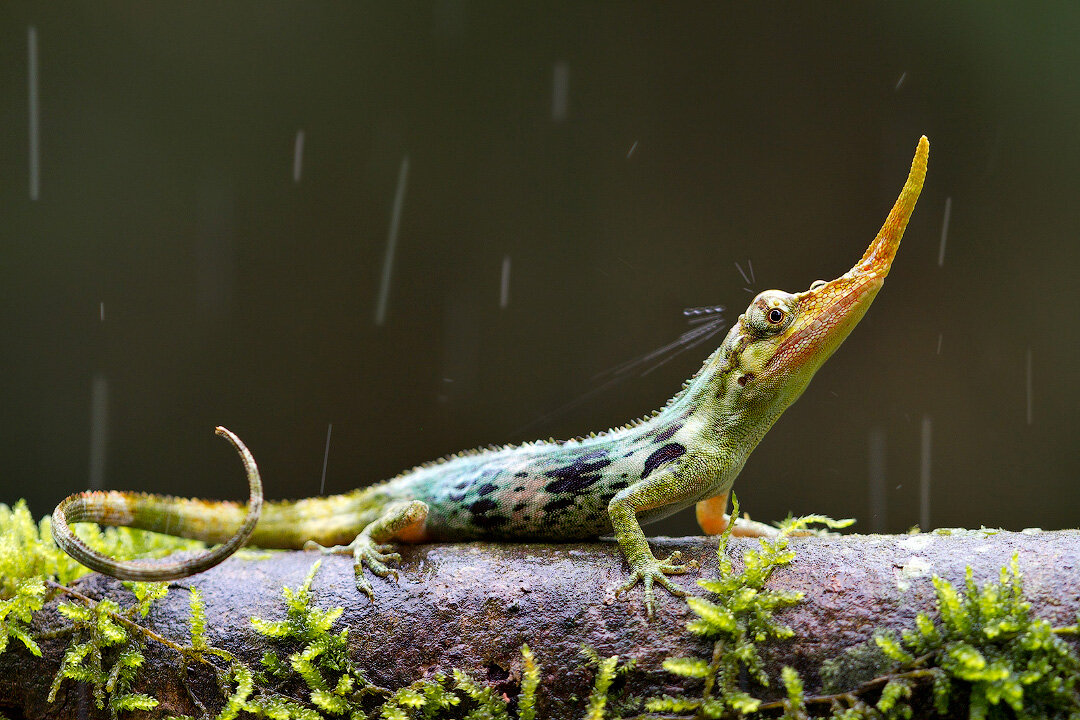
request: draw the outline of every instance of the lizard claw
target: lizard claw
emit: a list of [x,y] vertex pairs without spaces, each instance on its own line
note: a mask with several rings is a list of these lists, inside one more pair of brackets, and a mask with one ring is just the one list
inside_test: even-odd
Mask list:
[[654,584],[658,584],[673,594],[680,597],[688,595],[687,591],[681,588],[665,576],[669,574],[683,574],[688,572],[688,566],[673,562],[681,558],[681,552],[676,551],[663,561],[659,561],[651,557],[633,570],[628,582],[618,588],[615,593],[617,598],[620,594],[629,591],[640,581],[644,587],[646,608],[648,618],[652,619],[655,614],[655,594],[653,588]]
[[374,590],[364,576],[365,565],[373,574],[379,577],[397,580],[399,574],[386,564],[401,561],[401,554],[391,551],[393,546],[386,544],[376,544],[366,535],[360,534],[350,544],[326,547],[310,540],[304,544],[304,551],[317,551],[323,554],[349,555],[353,557],[355,583],[358,590],[374,601]]
[[326,555],[338,554],[339,555],[352,555],[352,545],[344,545],[324,546],[312,540],[306,540],[303,546],[304,552],[319,552]]

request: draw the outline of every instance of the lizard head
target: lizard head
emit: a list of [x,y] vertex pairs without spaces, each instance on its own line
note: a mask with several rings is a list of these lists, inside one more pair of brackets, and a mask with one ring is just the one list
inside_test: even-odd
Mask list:
[[922,188],[927,166],[929,144],[925,136],[920,139],[907,181],[883,226],[862,257],[853,268],[832,281],[815,281],[807,291],[794,293],[770,289],[759,294],[739,318],[729,337],[731,343],[728,360],[733,366],[737,386],[729,386],[741,395],[742,402],[748,405],[763,403],[774,410],[773,419],[801,394],[814,374],[839,346],[865,314],[888,274],[903,234]]

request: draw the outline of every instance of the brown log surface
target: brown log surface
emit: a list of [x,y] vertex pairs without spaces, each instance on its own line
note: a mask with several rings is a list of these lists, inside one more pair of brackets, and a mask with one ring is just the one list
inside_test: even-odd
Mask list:
[[[614,542],[562,545],[469,543],[403,547],[399,582],[373,579],[377,599],[373,604],[355,590],[349,557],[325,557],[313,585],[317,607],[345,607],[334,629],[348,627],[352,659],[371,681],[393,690],[436,672],[460,668],[513,697],[519,688],[521,644],[529,643],[542,667],[540,718],[579,718],[594,675],[579,656],[582,643],[602,654],[638,660],[626,689],[641,696],[685,692],[687,684],[660,667],[666,657],[706,654],[706,644],[684,631],[691,614],[683,601],[659,589],[656,620],[647,621],[640,587],[617,600],[613,590],[626,580],[626,566]],[[769,587],[804,592],[805,600],[779,616],[796,631],[793,639],[761,647],[772,677],[787,663],[802,672],[810,692],[816,689],[820,664],[848,647],[868,640],[876,628],[902,629],[911,625],[917,611],[934,607],[933,573],[960,584],[969,564],[978,583],[998,579],[1000,570],[1017,553],[1027,595],[1035,614],[1060,625],[1073,623],[1080,604],[1080,531],[954,531],[950,534],[792,538],[796,561],[775,573]],[[276,553],[265,559],[232,559],[206,573],[174,583],[168,597],[157,603],[144,624],[180,644],[188,642],[189,594],[178,587],[199,587],[205,598],[208,640],[256,668],[265,650],[290,651],[253,631],[249,618],[284,619],[283,586],[298,586],[317,557],[304,552]],[[0,713],[13,718],[108,717],[68,680],[52,705],[45,700],[69,637],[42,641],[43,658],[34,658],[15,641],[0,658]],[[148,642],[145,691],[160,699],[159,714],[198,714],[180,677],[176,653]],[[700,562],[700,570],[678,579],[683,586],[704,595],[692,580],[717,575],[716,538],[657,538],[652,543],[658,556],[680,549],[686,559]],[[126,607],[133,597],[117,581],[93,574],[76,583],[80,591],[94,598],[113,597]],[[191,693],[209,699],[217,694],[210,672],[194,672],[188,679]],[[52,608],[61,598],[52,601],[34,622],[38,633],[64,621]],[[742,551],[756,546],[756,541],[735,538],[729,548],[739,568]],[[776,689],[749,688],[760,697],[776,698]]]

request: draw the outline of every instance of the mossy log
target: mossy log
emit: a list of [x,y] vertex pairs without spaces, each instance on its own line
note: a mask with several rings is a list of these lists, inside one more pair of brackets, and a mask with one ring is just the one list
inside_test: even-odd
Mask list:
[[[616,600],[613,590],[625,581],[626,567],[614,542],[558,545],[471,543],[404,547],[398,582],[374,578],[375,603],[355,591],[350,558],[325,557],[313,585],[316,606],[345,608],[334,629],[348,627],[352,659],[375,684],[394,689],[439,671],[460,668],[512,697],[518,692],[522,643],[528,643],[542,668],[540,718],[580,718],[594,672],[580,657],[582,643],[601,654],[637,659],[636,669],[626,677],[627,691],[640,695],[689,692],[687,682],[662,670],[664,658],[707,654],[706,644],[684,631],[691,614],[684,600],[659,590],[656,619],[647,621],[640,587]],[[805,678],[808,692],[817,691],[820,663],[871,637],[876,628],[909,628],[917,611],[934,607],[933,574],[962,585],[966,566],[972,566],[977,584],[993,580],[1016,553],[1032,612],[1058,625],[1072,624],[1080,607],[1080,531],[1041,532],[952,531],[948,534],[792,538],[795,562],[776,571],[768,586],[804,592],[805,600],[778,617],[796,631],[793,639],[761,647],[772,678],[784,664],[794,666]],[[205,597],[208,641],[255,667],[272,642],[254,631],[249,618],[283,619],[282,587],[299,585],[317,557],[311,553],[274,553],[263,559],[235,558],[198,576],[173,583],[173,590],[156,604],[144,624],[163,636],[184,644],[189,636],[189,595],[176,587],[198,587]],[[53,704],[46,700],[68,638],[41,639],[43,658],[34,658],[16,643],[0,656],[0,713],[11,718],[107,717],[109,712],[97,710],[89,693],[67,680]],[[151,641],[139,688],[162,701],[154,715],[200,714],[192,699],[221,697],[210,672],[196,670],[183,678],[175,652]],[[682,586],[703,595],[693,579],[717,575],[716,538],[658,538],[652,543],[658,556],[678,549],[701,568],[681,578]],[[79,591],[96,599],[110,597],[127,607],[133,598],[117,581],[93,574],[75,584]],[[54,599],[34,620],[38,634],[64,621],[51,607],[64,598]],[[733,538],[729,549],[739,568],[742,551],[756,546],[756,540]],[[748,687],[758,697],[777,698],[776,682],[772,688]]]

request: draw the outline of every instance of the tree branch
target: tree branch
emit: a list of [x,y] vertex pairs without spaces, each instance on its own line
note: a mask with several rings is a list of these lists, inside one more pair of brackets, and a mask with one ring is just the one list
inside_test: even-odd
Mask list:
[[[587,544],[543,545],[476,543],[403,547],[398,583],[372,577],[377,599],[373,604],[355,589],[350,558],[326,556],[312,586],[315,606],[345,608],[332,630],[349,629],[350,659],[376,684],[394,690],[437,672],[459,668],[513,698],[519,690],[522,643],[529,643],[541,668],[539,718],[579,718],[594,675],[580,655],[581,645],[638,662],[626,681],[628,691],[641,695],[687,692],[687,681],[661,669],[665,657],[708,656],[712,647],[684,630],[692,616],[684,601],[659,590],[656,620],[648,623],[640,589],[616,601],[613,590],[625,581],[626,567],[614,542]],[[954,531],[949,535],[808,537],[789,540],[797,559],[775,573],[768,587],[804,592],[806,599],[778,616],[795,630],[795,638],[761,648],[771,678],[786,664],[796,668],[805,680],[808,697],[820,694],[820,663],[872,637],[875,630],[910,628],[916,613],[934,608],[933,573],[960,584],[969,564],[978,584],[997,579],[1001,568],[1017,553],[1027,596],[1035,613],[1057,625],[1071,625],[1080,607],[1080,531],[1040,532]],[[199,587],[206,605],[207,640],[257,670],[264,651],[292,652],[253,630],[250,618],[284,619],[282,588],[299,586],[318,555],[297,552],[271,554],[265,559],[233,559],[198,576],[173,583],[167,597],[157,602],[143,625],[169,642],[147,642],[139,689],[159,699],[156,715],[199,713],[193,697],[211,704],[220,693],[210,666],[190,665],[184,674],[180,654],[171,646],[189,643],[189,594],[177,588]],[[36,659],[15,642],[0,658],[0,713],[13,718],[107,717],[77,685],[67,680],[55,702],[47,702],[49,687],[71,638],[55,631],[66,621],[54,609],[63,598],[54,598],[34,620],[44,657]],[[657,555],[677,550],[701,564],[698,573],[676,578],[684,587],[703,595],[692,579],[717,576],[716,540],[712,537],[654,540]],[[78,583],[78,593],[92,599],[112,598],[126,608],[134,597],[115,580],[92,574]],[[780,699],[784,690],[775,680],[770,688],[746,688],[766,701]],[[738,569],[743,550],[755,548],[756,540],[734,538],[730,548]],[[307,699],[305,688],[297,686],[295,699]]]

